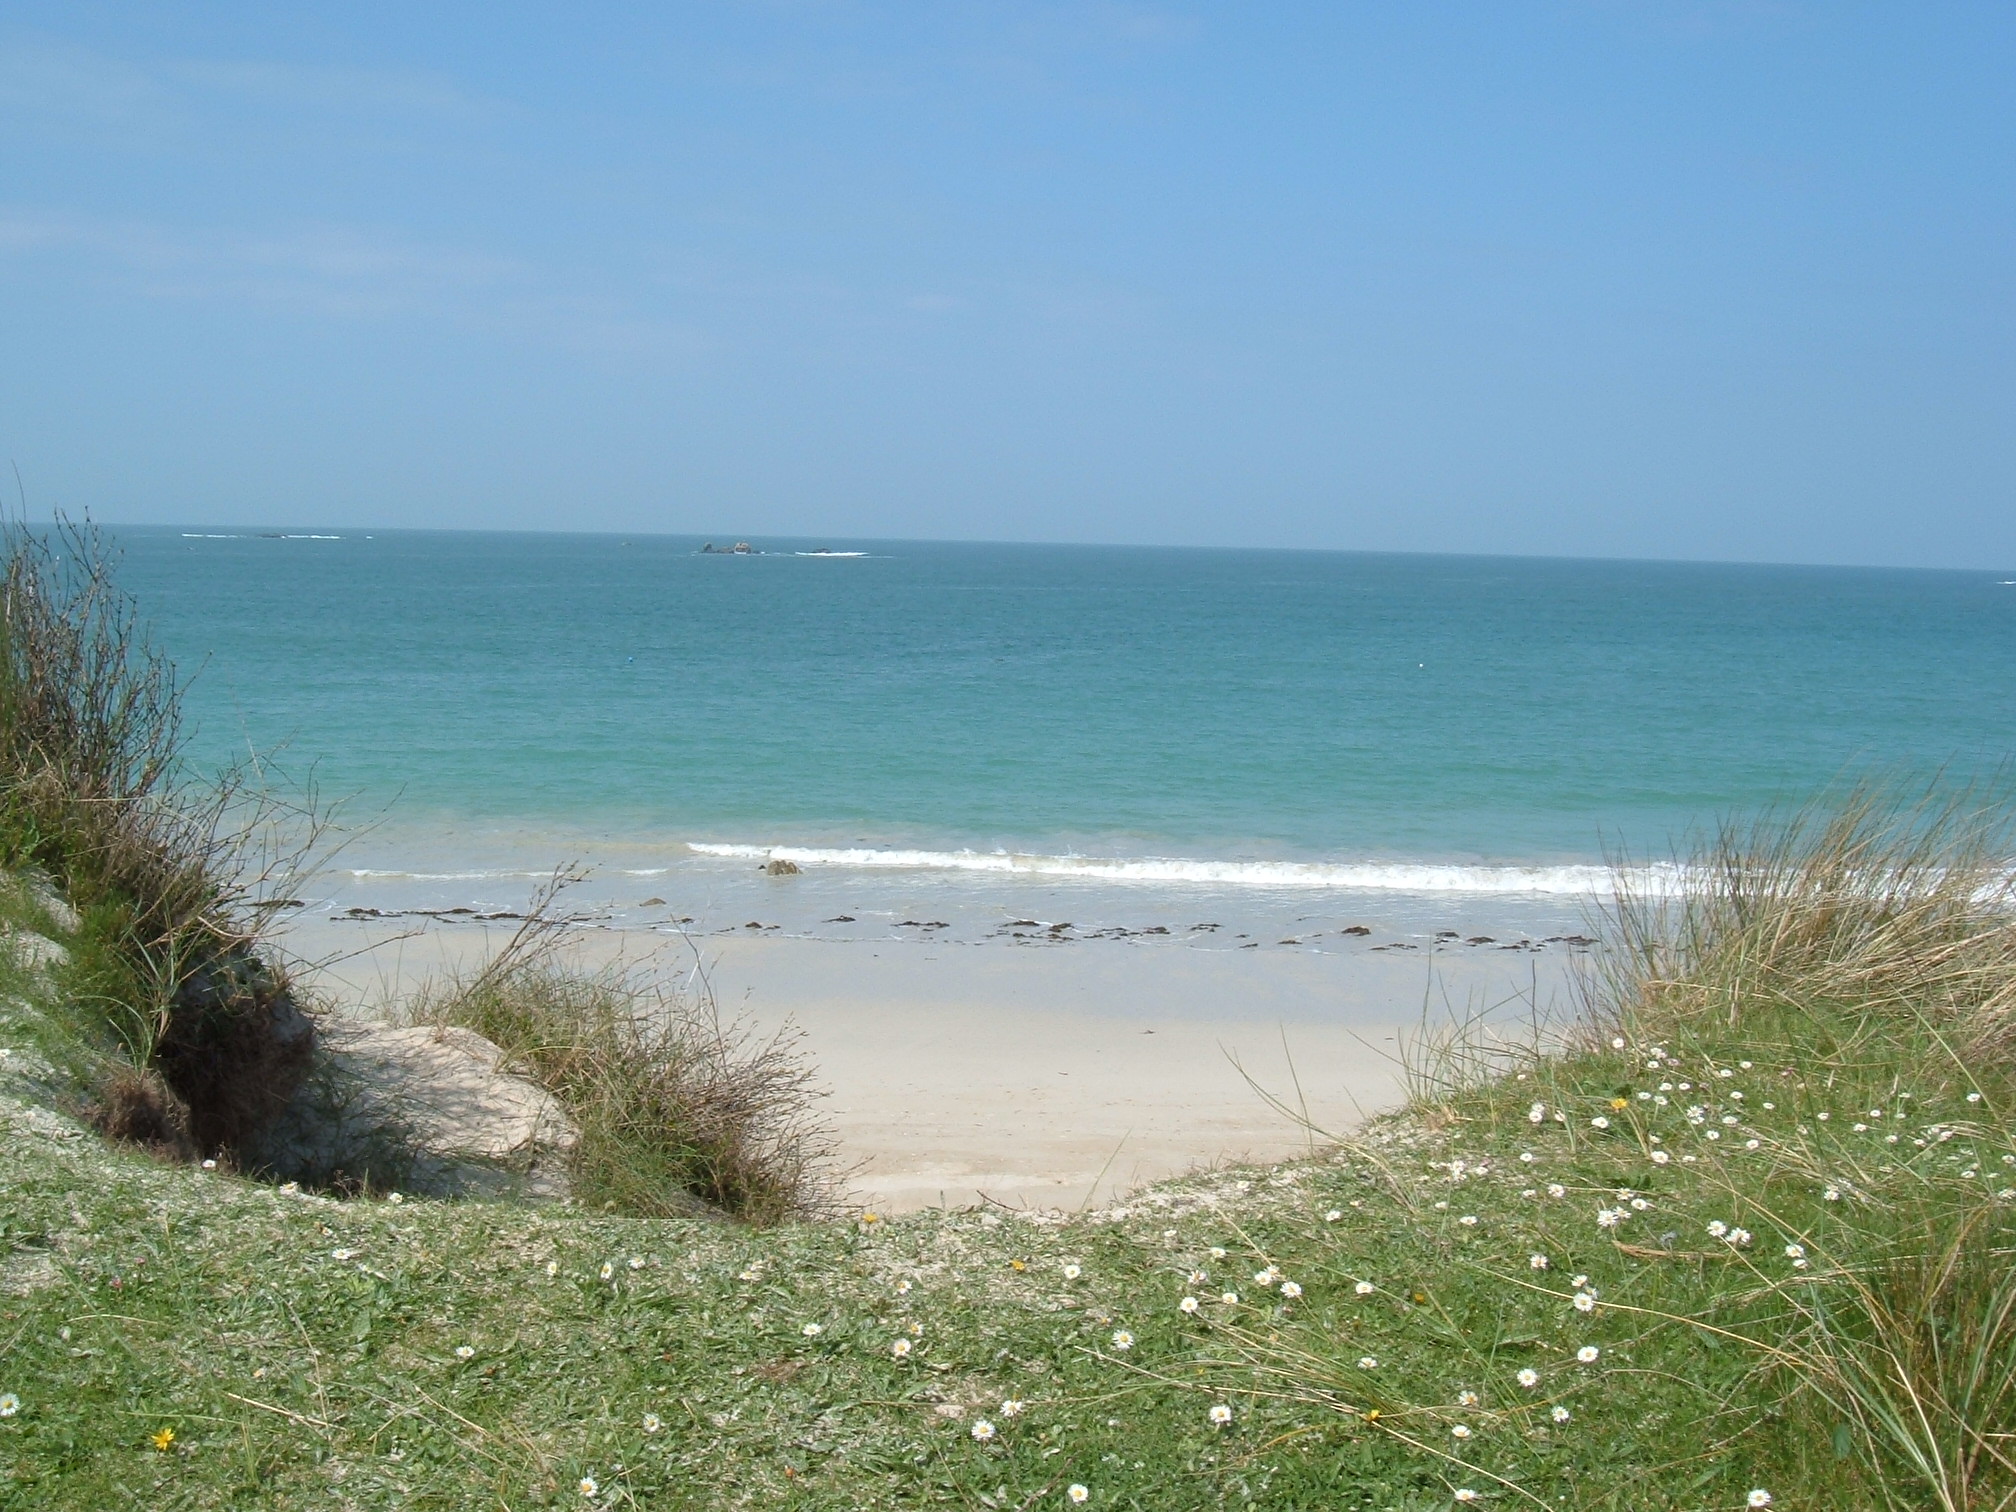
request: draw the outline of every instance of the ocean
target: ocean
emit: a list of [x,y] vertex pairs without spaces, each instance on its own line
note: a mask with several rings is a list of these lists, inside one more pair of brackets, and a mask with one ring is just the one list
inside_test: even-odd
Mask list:
[[[1020,919],[1129,931],[1216,922],[1220,936],[1316,935],[1358,917],[1525,932],[1570,929],[1618,850],[1654,862],[1718,816],[1796,802],[1851,773],[1988,775],[2016,749],[2016,586],[2012,574],[1348,553],[760,539],[746,556],[685,536],[118,527],[122,581],[188,678],[194,757],[205,765],[256,754],[278,784],[313,781],[350,833],[317,882],[314,908],[510,910],[556,863],[586,863],[585,909],[610,922],[816,932],[840,915],[986,940]],[[798,864],[797,878],[761,874],[772,856]]]

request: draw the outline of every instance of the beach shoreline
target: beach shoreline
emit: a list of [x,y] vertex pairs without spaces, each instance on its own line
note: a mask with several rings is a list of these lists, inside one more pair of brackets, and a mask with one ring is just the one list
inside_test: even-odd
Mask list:
[[[723,1017],[746,1022],[760,1034],[796,1034],[827,1094],[818,1108],[837,1134],[851,1202],[884,1212],[979,1203],[1066,1210],[1115,1201],[1138,1186],[1203,1166],[1290,1157],[1401,1101],[1406,1040],[1427,1021],[1491,1014],[1508,1024],[1571,1010],[1579,949],[1503,951],[1436,942],[1341,936],[1350,948],[1194,948],[1157,935],[1007,946],[940,937],[807,938],[755,930],[696,936],[590,926],[570,931],[565,956],[582,968],[634,970],[712,997]],[[511,920],[352,916],[334,911],[294,919],[279,938],[311,994],[334,1012],[370,1018],[391,1012],[425,980],[472,969],[510,938]]]

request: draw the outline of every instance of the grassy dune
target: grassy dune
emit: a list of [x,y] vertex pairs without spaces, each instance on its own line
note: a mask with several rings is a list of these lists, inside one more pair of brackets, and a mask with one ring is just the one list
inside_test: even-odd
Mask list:
[[[43,1507],[1074,1506],[1140,1508],[1740,1508],[2001,1508],[2013,1496],[2016,1174],[2005,1035],[2012,945],[1990,829],[1962,810],[1902,815],[1850,803],[1843,818],[1723,837],[1698,895],[1669,910],[1625,900],[1609,983],[1579,1037],[1544,1054],[1472,1043],[1442,1046],[1409,1106],[1315,1160],[1166,1183],[1108,1211],[1065,1217],[968,1210],[778,1226],[412,1200],[327,1200],[114,1148],[40,1102],[16,1052],[0,1119],[0,1451],[0,1504]],[[15,969],[3,1043],[24,1044],[33,1002],[60,1013],[58,979]]]

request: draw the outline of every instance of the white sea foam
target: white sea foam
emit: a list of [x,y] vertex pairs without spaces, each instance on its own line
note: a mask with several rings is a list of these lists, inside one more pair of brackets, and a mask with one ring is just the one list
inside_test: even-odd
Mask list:
[[[1449,894],[1579,896],[1610,891],[1618,874],[1602,865],[1504,866],[1390,862],[1307,862],[1219,860],[1184,858],[1108,858],[987,852],[865,848],[823,848],[687,842],[695,854],[727,858],[787,860],[802,866],[873,869],[946,870],[1121,882],[1190,883],[1223,886]],[[1641,891],[1661,891],[1677,874],[1673,867],[1634,868],[1629,879]]]

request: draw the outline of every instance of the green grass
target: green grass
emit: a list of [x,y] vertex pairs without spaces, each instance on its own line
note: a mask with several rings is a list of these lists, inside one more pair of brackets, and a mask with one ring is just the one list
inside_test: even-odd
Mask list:
[[[1073,1484],[1098,1508],[1444,1509],[1472,1490],[1481,1505],[1707,1512],[1767,1488],[1780,1509],[1991,1508],[2009,1504],[2016,1178],[2010,1079],[1985,1030],[2008,985],[1987,969],[2007,915],[1979,913],[1975,886],[1935,864],[1921,881],[1942,893],[1859,911],[1834,898],[1827,930],[1784,928],[1814,895],[1780,886],[1773,931],[1725,926],[1623,975],[1582,1038],[1549,1054],[1445,1052],[1411,1107],[1318,1159],[1166,1182],[1104,1212],[1065,1217],[968,1211],[775,1227],[496,1205],[321,1199],[118,1152],[18,1094],[0,1105],[0,1388],[22,1404],[0,1423],[0,1504],[54,1508],[1067,1507]],[[1945,946],[1955,973],[1881,971],[1880,936],[1921,962]]]

